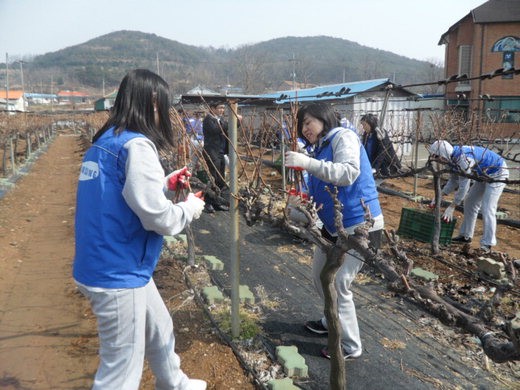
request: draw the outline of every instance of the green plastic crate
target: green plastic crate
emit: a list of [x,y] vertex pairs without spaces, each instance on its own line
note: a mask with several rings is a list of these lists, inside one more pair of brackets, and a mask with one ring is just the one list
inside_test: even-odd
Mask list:
[[[407,208],[403,208],[399,225],[398,234],[404,237],[412,238],[424,242],[432,242],[434,223],[434,217],[433,212],[417,209]],[[439,244],[444,245],[450,244],[456,223],[456,220],[446,223],[441,220],[441,230],[439,240]]]

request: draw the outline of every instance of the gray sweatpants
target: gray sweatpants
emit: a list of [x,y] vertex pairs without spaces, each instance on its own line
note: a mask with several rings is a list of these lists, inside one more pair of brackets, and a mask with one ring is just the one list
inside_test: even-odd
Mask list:
[[[481,212],[483,223],[483,234],[480,241],[481,245],[495,246],[497,242],[496,239],[496,212],[499,199],[505,187],[505,183],[496,182],[492,183],[474,181],[464,200],[464,219],[459,231],[460,235],[467,237],[473,237],[475,226],[479,211]],[[505,162],[502,168],[496,175],[491,177],[496,180],[506,180],[509,176],[509,172]]]
[[171,316],[161,297],[152,278],[146,286],[138,288],[112,289],[89,287],[77,282],[79,290],[89,299],[93,311],[97,318],[100,347],[100,361],[92,390],[109,390],[114,389],[137,390],[140,383],[145,355],[156,378],[155,388],[159,390],[186,389],[188,385],[188,378],[180,367],[180,357],[174,352],[175,340]]
[[[351,284],[364,264],[359,254],[352,250],[345,254],[345,258],[343,263],[336,274],[335,283],[338,299],[338,314],[342,332],[341,337],[342,346],[346,354],[354,353],[361,350],[362,348],[355,306],[353,299],[353,295],[350,289]],[[324,299],[323,291],[320,278],[320,274],[326,261],[326,254],[317,246],[314,252],[312,272],[315,287],[322,300]],[[382,214],[375,218],[374,225],[369,231],[373,232],[384,229],[384,219]],[[355,228],[360,225],[356,225],[346,229],[349,234],[353,234]],[[321,320],[323,325],[327,328],[326,318],[323,316]]]

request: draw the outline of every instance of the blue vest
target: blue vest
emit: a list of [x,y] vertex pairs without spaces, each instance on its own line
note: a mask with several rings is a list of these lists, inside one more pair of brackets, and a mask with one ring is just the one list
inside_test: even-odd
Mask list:
[[[476,165],[472,169],[478,176],[491,175],[497,173],[501,168],[503,164],[503,158],[496,153],[488,149],[477,146],[455,146],[451,156],[451,159],[454,164],[464,155],[476,160]],[[453,166],[459,169],[458,164]]]
[[115,136],[112,127],[100,137],[85,154],[81,168],[77,192],[77,202],[75,224],[75,236],[76,242],[73,275],[77,281],[90,287],[115,288],[134,288],[146,285],[150,279],[158,261],[162,245],[163,237],[155,232],[145,230],[138,217],[128,206],[123,197],[122,192],[125,181],[125,166],[127,158],[127,150],[122,146],[131,139],[144,135],[124,130],[119,136]]
[[[364,211],[361,200],[369,207],[372,217],[378,216],[382,213],[378,199],[378,194],[372,173],[372,169],[364,147],[360,144],[360,166],[361,170],[360,174],[352,185],[338,187],[338,198],[343,205],[343,226],[346,228],[364,222]],[[330,194],[324,189],[327,187],[332,190],[335,186],[309,174],[309,192],[318,206],[322,204],[322,208],[317,212],[328,232],[332,234],[336,233],[336,228],[334,224],[334,204]],[[353,131],[348,129],[343,129],[338,131],[331,131],[321,145],[315,152],[314,157],[319,160],[329,161],[333,161],[332,139],[341,131]]]

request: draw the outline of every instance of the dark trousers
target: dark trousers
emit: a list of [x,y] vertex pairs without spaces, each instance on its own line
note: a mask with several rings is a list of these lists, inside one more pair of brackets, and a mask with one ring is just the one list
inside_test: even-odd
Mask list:
[[[213,157],[213,159],[206,155],[206,161],[209,169],[209,173],[213,178],[217,189],[214,190],[220,190],[221,194],[223,190],[227,187],[227,185],[224,179],[225,177],[225,160],[223,155],[219,154],[219,155]],[[207,194],[205,197],[205,202],[213,206],[218,205],[222,203],[215,197],[211,196],[211,194]]]

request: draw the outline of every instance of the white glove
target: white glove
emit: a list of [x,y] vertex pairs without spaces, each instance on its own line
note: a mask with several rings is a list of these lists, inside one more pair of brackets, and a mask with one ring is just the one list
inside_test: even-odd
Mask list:
[[187,198],[185,202],[188,207],[193,211],[193,218],[194,220],[199,218],[202,213],[205,203],[204,201],[193,194],[193,193],[189,193]]
[[442,217],[442,220],[445,222],[450,222],[453,218],[453,214],[455,207],[454,205],[450,205],[445,211]]
[[431,202],[428,206],[430,209],[434,209],[436,205],[436,202],[434,197]]
[[228,167],[229,167],[229,157],[226,153],[224,156],[224,158],[225,166]]
[[285,166],[289,168],[298,169],[302,170],[301,169],[305,170],[309,168],[311,158],[302,153],[295,152],[291,151],[287,151],[285,155]]

